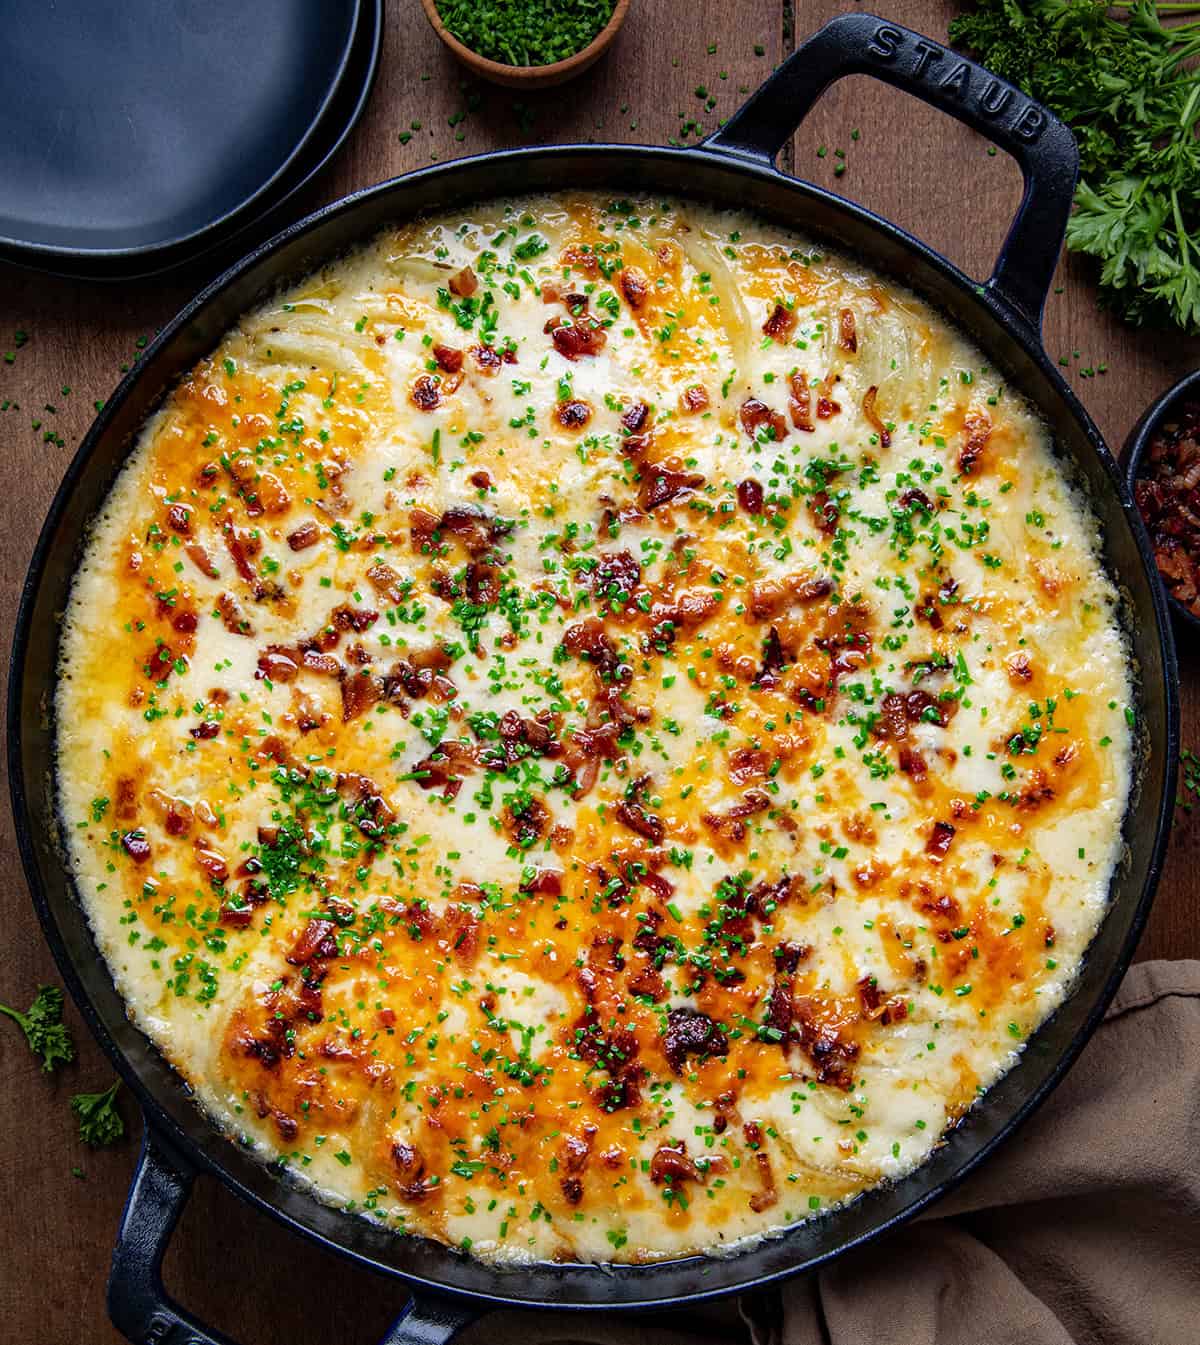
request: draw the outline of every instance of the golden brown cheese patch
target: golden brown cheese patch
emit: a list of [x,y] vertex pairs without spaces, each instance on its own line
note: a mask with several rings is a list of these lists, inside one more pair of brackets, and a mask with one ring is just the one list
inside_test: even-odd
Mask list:
[[980,356],[913,296],[762,222],[696,207],[576,196],[502,204],[388,233],[251,314],[178,387],[147,429],[97,526],[67,614],[58,710],[62,809],[89,915],[132,1013],[191,1083],[218,1125],[293,1166],[326,1198],[493,1258],[654,1259],[767,1234],[914,1168],[1063,995],[1104,910],[1131,775],[1127,658],[1091,515],[1057,468],[1041,425]]

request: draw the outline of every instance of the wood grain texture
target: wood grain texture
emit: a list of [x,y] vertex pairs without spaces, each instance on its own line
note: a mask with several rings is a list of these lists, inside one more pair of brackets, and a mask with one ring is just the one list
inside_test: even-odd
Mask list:
[[[459,155],[537,141],[599,140],[662,143],[696,121],[708,132],[808,32],[847,5],[828,0],[799,4],[715,0],[636,0],[610,54],[580,82],[526,97],[470,86],[433,35],[416,0],[390,0],[382,68],[370,108],[337,162],[295,207],[295,214],[391,175]],[[6,1338],[27,1345],[110,1345],[118,1340],[104,1316],[104,1282],[112,1239],[135,1156],[133,1141],[96,1156],[80,1148],[67,1104],[71,1092],[102,1086],[112,1073],[71,1010],[81,1059],[55,1079],[44,1078],[11,1026],[0,1023],[0,1317]],[[47,278],[0,266],[0,352],[12,349],[15,329],[31,338],[1,370],[0,421],[5,477],[0,509],[0,631],[8,644],[18,595],[39,522],[99,399],[107,396],[139,348],[209,276],[202,274],[109,286]],[[1020,192],[1017,170],[972,133],[890,89],[856,77],[831,90],[785,156],[787,166],[890,217],[946,253],[972,275],[986,276]],[[230,1333],[242,1345],[363,1345],[377,1338],[402,1301],[399,1288],[336,1260],[252,1212],[214,1182],[201,1180],[167,1259],[167,1286],[197,1315]],[[1146,402],[1200,359],[1200,343],[1130,332],[1097,311],[1084,267],[1065,264],[1047,317],[1047,342],[1110,442],[1118,446]],[[0,999],[25,1005],[38,982],[57,979],[23,887],[6,805],[0,817],[6,938],[0,966]],[[1193,913],[1200,890],[1199,817],[1177,826],[1167,871],[1141,956],[1199,956],[1200,936]],[[886,0],[886,16],[941,38],[953,8],[936,0]],[[1185,743],[1198,723],[1197,653],[1183,653]],[[708,1312],[701,1330],[737,1337],[733,1315]],[[1109,372],[1086,379],[1081,371],[1104,361]],[[835,177],[838,148],[845,152],[846,172]],[[137,1121],[126,1099],[125,1115],[136,1138]]]

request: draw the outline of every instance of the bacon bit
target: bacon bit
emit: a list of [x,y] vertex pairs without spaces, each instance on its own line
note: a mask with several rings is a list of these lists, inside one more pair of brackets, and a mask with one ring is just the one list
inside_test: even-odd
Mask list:
[[407,1201],[419,1204],[435,1187],[436,1183],[425,1177],[426,1166],[424,1159],[416,1147],[402,1140],[393,1141],[391,1149],[392,1161],[401,1179],[396,1186],[398,1194]]
[[1049,784],[1045,771],[1040,767],[1030,772],[1028,781],[1021,791],[1017,803],[1018,808],[1024,811],[1035,811],[1044,803],[1055,797],[1055,789]]
[[524,893],[555,898],[561,895],[563,874],[560,870],[545,868],[534,868],[533,872],[521,882],[519,890]]
[[194,843],[196,861],[212,882],[217,883],[223,883],[228,877],[229,872],[226,860],[220,852],[208,846],[201,837],[197,837]]
[[672,457],[663,462],[647,464],[639,491],[638,502],[643,511],[647,513],[684,495],[689,494],[703,486],[705,479],[702,474],[685,471],[678,459]]
[[448,287],[451,293],[457,297],[471,297],[478,288],[478,279],[472,268],[468,265],[449,278]]
[[[510,533],[513,525],[490,514],[475,504],[449,507],[434,523],[434,532],[450,534],[459,540],[470,556],[479,557],[492,550],[498,541]],[[421,511],[413,510],[412,526],[414,541],[417,535],[418,527],[416,515]]]
[[940,862],[947,854],[956,832],[956,828],[952,825],[939,820],[934,822],[932,830],[925,847],[925,852],[935,861]]
[[241,605],[234,596],[226,592],[222,592],[217,599],[217,610],[226,629],[233,634],[252,637],[255,632]]
[[628,407],[621,416],[620,421],[623,428],[630,434],[638,434],[644,429],[648,422],[650,416],[651,408],[645,401],[639,400]]
[[344,631],[351,630],[361,634],[371,627],[378,618],[378,612],[369,609],[355,608],[345,604],[340,604],[331,611],[330,622],[336,629]]
[[785,653],[776,627],[772,625],[764,639],[761,666],[751,685],[756,688],[769,689],[778,685],[779,679],[778,675],[786,665]]
[[717,1024],[708,1015],[686,1007],[669,1010],[667,1017],[667,1028],[662,1040],[663,1050],[673,1072],[680,1075],[687,1058],[694,1056],[706,1058],[727,1056],[728,1040]]
[[882,1015],[885,997],[884,993],[879,989],[875,978],[867,975],[857,981],[856,986],[863,1016],[870,1020],[878,1019]]
[[1055,753],[1054,760],[1054,764],[1061,769],[1069,765],[1076,757],[1079,749],[1075,743],[1068,743],[1061,748]]
[[607,343],[607,334],[601,324],[591,317],[574,323],[555,326],[550,333],[554,346],[564,358],[574,361],[584,356],[595,356]]
[[498,729],[502,745],[503,762],[494,762],[495,749],[491,745],[485,746],[483,764],[489,767],[496,765],[504,766],[513,765],[527,756],[557,757],[562,749],[554,735],[557,728],[557,717],[547,711],[541,711],[535,719],[523,718],[514,710],[509,710],[500,719]]
[[381,679],[366,671],[354,673],[342,670],[339,678],[343,709],[342,718],[344,723],[350,722],[380,701],[383,694],[383,684]]
[[779,342],[786,342],[790,339],[798,321],[795,313],[777,301],[772,311],[763,324],[762,331],[769,337]]
[[563,1165],[569,1174],[577,1176],[586,1170],[597,1128],[593,1124],[584,1125],[584,1133],[582,1137],[571,1134],[565,1135],[562,1147],[563,1157]]
[[431,352],[439,368],[445,373],[454,374],[460,372],[463,362],[463,351],[440,344],[433,344]]
[[652,624],[651,637],[657,641],[670,643],[679,629],[697,629],[722,606],[723,595],[710,589],[689,589],[676,594],[670,603],[656,602],[650,607],[649,617]]
[[633,671],[623,661],[608,637],[602,621],[595,618],[590,618],[567,628],[561,642],[568,652],[584,658],[594,666],[603,681],[629,682]]
[[150,802],[157,808],[164,811],[163,826],[168,835],[175,837],[186,835],[190,830],[193,818],[193,811],[190,805],[184,801],[173,797],[154,787],[149,793]]
[[502,356],[490,345],[484,344],[471,347],[469,352],[481,370],[492,375],[502,365]]
[[817,601],[833,593],[833,582],[829,577],[795,574],[779,580],[771,579],[756,581],[750,588],[750,614],[756,621],[777,615],[794,605]]
[[756,1213],[760,1213],[774,1206],[779,1199],[769,1155],[761,1150],[753,1154],[763,1188],[749,1198],[750,1208]]
[[598,598],[627,600],[641,580],[641,565],[627,549],[619,552],[601,553],[597,566],[588,576],[593,591]]
[[812,950],[811,945],[798,943],[793,941],[782,941],[775,947],[774,954],[777,967],[780,971],[791,973],[795,971],[801,962],[806,960],[811,956]]
[[649,782],[649,776],[643,775],[631,785],[626,798],[617,803],[614,812],[620,822],[632,831],[644,837],[656,845],[661,843],[665,835],[665,826],[661,819],[647,811],[642,799]]
[[189,735],[198,740],[208,740],[216,738],[220,731],[220,725],[218,721],[210,720],[203,720],[196,726],[189,730]]
[[832,500],[826,491],[820,490],[810,497],[808,507],[819,531],[830,536],[836,533],[840,519],[840,508],[836,501]]
[[842,308],[839,313],[839,327],[838,344],[841,349],[849,353],[856,353],[858,348],[855,318],[854,312],[848,308]]
[[556,419],[561,426],[568,429],[581,429],[590,421],[592,414],[592,408],[586,401],[578,400],[572,400],[559,403],[556,409]]
[[899,748],[898,757],[899,768],[902,772],[909,775],[917,782],[924,781],[928,769],[925,757],[917,750],[906,746]]
[[290,647],[271,645],[259,655],[257,662],[258,675],[275,683],[287,683],[293,681],[298,673],[303,661],[300,651]]
[[318,524],[312,520],[307,520],[288,534],[287,541],[290,549],[294,552],[300,552],[316,544],[320,537],[321,530]]
[[590,277],[595,277],[598,273],[598,260],[594,252],[586,245],[569,245],[560,255],[560,263],[565,267],[577,269]]
[[971,474],[982,456],[992,433],[992,422],[987,413],[973,408],[964,418],[964,428],[965,440],[959,454],[959,466],[964,474]]
[[237,454],[229,458],[223,458],[222,462],[236,487],[236,492],[245,504],[247,514],[252,518],[261,515],[264,510],[255,490],[256,468],[253,458],[245,454]]
[[876,410],[877,387],[872,385],[864,395],[862,405],[863,414],[868,423],[875,429],[879,437],[881,447],[887,449],[891,444],[891,435]]
[[185,552],[202,574],[211,579],[219,579],[219,572],[205,547],[195,541],[184,546]]
[[653,1003],[658,1003],[665,997],[667,989],[665,981],[659,972],[651,965],[647,965],[628,980],[628,988],[631,993],[649,998]]
[[252,905],[235,905],[231,903],[236,899],[228,895],[220,906],[219,915],[219,923],[229,928],[242,929],[247,928],[253,921],[254,909]]
[[121,834],[121,843],[126,852],[136,864],[142,864],[148,862],[152,853],[150,844],[142,830],[138,829]]
[[752,780],[765,778],[768,770],[768,759],[765,750],[748,747],[741,747],[731,752],[729,760],[729,777],[733,783],[740,786]]
[[770,797],[761,790],[753,789],[746,792],[741,801],[733,805],[722,813],[708,812],[702,815],[702,820],[709,829],[735,843],[741,842],[746,837],[747,829],[744,819],[770,808]]
[[437,381],[429,375],[423,375],[416,380],[410,395],[410,400],[414,406],[423,411],[430,412],[438,406],[440,399],[440,393]]
[[474,910],[464,905],[450,905],[442,917],[443,928],[439,931],[439,944],[447,949],[461,965],[468,966],[474,962],[478,951],[480,920]]
[[830,398],[833,384],[840,381],[840,376],[835,374],[828,374],[818,387],[819,394],[817,404],[816,412],[818,419],[829,419],[841,411],[841,405]]
[[919,508],[931,516],[935,511],[935,507],[925,492],[917,488],[910,488],[905,490],[899,499],[899,504],[911,512],[915,508]]
[[688,1155],[685,1141],[680,1141],[673,1145],[663,1144],[655,1151],[650,1162],[649,1174],[652,1182],[659,1184],[666,1182],[675,1185],[685,1181],[703,1181],[702,1175],[696,1165]]
[[854,1080],[851,1067],[858,1057],[859,1049],[856,1043],[843,1038],[835,1025],[820,1019],[818,1006],[805,995],[794,1001],[794,1034],[802,1049],[814,1065],[818,1082],[831,1085],[847,1092],[853,1090]]
[[779,443],[786,438],[788,432],[786,422],[781,414],[772,410],[758,398],[750,397],[742,405],[739,411],[739,419],[744,432],[752,439],[756,437],[757,431],[762,425],[768,425],[772,432],[774,441]]
[[645,303],[649,287],[646,277],[639,269],[632,267],[624,267],[620,272],[620,288],[628,306],[635,311],[641,310]]
[[798,373],[791,377],[791,394],[789,398],[789,408],[793,425],[802,432],[815,432],[815,427],[812,418],[812,405],[811,390],[805,375]]
[[916,617],[927,624],[934,630],[941,630],[945,625],[935,595],[927,593],[922,595],[920,600],[913,613]]
[[189,535],[190,529],[191,508],[186,505],[177,503],[170,506],[167,513],[167,525],[174,532],[181,535]]
[[335,933],[337,927],[334,921],[314,917],[308,923],[285,960],[290,964],[298,967],[315,961],[332,959],[338,955]]
[[513,843],[524,849],[541,840],[545,837],[552,819],[550,811],[542,801],[536,798],[529,798],[520,802],[512,802],[504,808],[501,825]]
[[1019,652],[1012,655],[1006,662],[1006,671],[1010,681],[1015,685],[1019,686],[1030,681],[1034,675],[1028,654],[1024,652]]
[[736,491],[736,497],[741,508],[749,514],[761,514],[764,502],[764,493],[762,485],[756,480],[752,478],[747,478],[737,484]]
[[242,534],[228,522],[222,529],[225,542],[239,576],[250,585],[256,599],[261,599],[267,592],[250,564],[250,554],[256,554],[259,544],[254,544],[250,538]]
[[190,635],[195,633],[198,627],[198,616],[194,611],[178,611],[171,621],[172,630],[184,635]]
[[689,386],[682,391],[679,397],[680,410],[685,414],[697,414],[708,409],[710,403],[707,391],[703,385],[696,384]]
[[443,798],[448,802],[456,796],[461,788],[464,776],[478,769],[481,763],[476,750],[471,743],[458,740],[443,740],[436,749],[416,764],[412,773],[421,790],[443,789]]

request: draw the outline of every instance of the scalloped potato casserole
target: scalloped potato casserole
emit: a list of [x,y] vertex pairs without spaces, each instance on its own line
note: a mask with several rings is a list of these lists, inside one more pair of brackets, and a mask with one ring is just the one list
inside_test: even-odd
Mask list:
[[216,1126],[308,1182],[318,1197],[491,1259],[646,1260],[746,1244],[912,1170],[1006,1068],[1066,992],[1104,912],[1131,781],[1130,663],[1095,521],[1028,406],[958,333],[913,294],[772,224],[690,203],[566,194],[485,205],[396,228],[261,305],[177,385],[145,428],[92,531],[65,619],[56,720],[61,811],[79,891],[132,1018],[181,1073]]

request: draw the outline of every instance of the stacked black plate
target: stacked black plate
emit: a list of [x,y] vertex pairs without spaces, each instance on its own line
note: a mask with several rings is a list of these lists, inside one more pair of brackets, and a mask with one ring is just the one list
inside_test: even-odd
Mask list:
[[283,206],[320,171],[342,145],[366,105],[379,60],[383,0],[20,0],[4,4],[4,116],[0,121],[0,258],[50,271],[102,280],[150,274],[220,253],[242,251],[283,221]]

